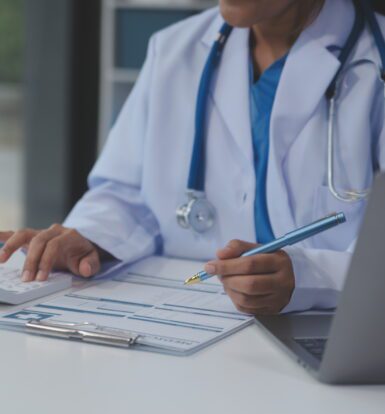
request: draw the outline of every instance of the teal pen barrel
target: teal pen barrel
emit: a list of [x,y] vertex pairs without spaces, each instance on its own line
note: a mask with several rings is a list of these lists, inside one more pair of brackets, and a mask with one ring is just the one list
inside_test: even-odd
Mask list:
[[308,238],[334,227],[339,224],[346,222],[346,216],[342,213],[336,213],[311,224],[296,230],[286,235],[285,237],[290,245],[294,244],[300,241]]
[[270,243],[260,246],[250,251],[246,252],[243,256],[246,257],[251,256],[256,254],[267,253],[271,253],[281,249],[286,246],[295,244],[299,242],[336,226],[336,225],[344,223],[346,220],[344,213],[337,213],[326,217],[315,222],[295,230],[278,239],[275,240]]
[[[242,257],[246,257],[258,254],[275,252],[287,246],[292,245],[336,226],[345,222],[346,222],[346,218],[344,214],[340,212],[328,216],[315,222],[295,230],[289,233],[284,236],[264,245],[258,247],[243,254]],[[198,273],[200,281],[205,281],[213,276],[206,273],[204,270]]]

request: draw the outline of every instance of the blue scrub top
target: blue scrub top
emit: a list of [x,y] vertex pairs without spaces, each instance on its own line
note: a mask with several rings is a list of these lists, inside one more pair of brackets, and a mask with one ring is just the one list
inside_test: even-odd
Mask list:
[[255,224],[258,243],[264,244],[274,239],[274,234],[271,225],[267,208],[266,189],[266,184],[267,168],[269,152],[270,119],[276,93],[281,76],[286,60],[286,55],[266,69],[258,80],[254,84],[253,73],[253,66],[251,61],[250,67],[251,75],[251,94],[250,98],[252,131],[256,180],[255,207]]

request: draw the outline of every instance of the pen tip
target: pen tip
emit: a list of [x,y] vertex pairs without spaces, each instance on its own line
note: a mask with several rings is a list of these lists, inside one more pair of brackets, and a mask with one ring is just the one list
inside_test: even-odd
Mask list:
[[197,274],[185,280],[184,284],[187,285],[191,285],[196,284],[201,282],[199,274]]

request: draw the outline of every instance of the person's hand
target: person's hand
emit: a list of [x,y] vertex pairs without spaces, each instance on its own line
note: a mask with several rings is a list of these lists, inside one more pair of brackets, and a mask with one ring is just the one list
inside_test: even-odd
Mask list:
[[85,277],[90,277],[96,274],[100,269],[100,258],[99,249],[73,229],[66,228],[58,224],[54,224],[49,229],[41,230],[25,229],[14,232],[0,232],[0,241],[4,243],[3,247],[0,251],[0,263],[5,263],[18,249],[22,248],[26,249],[27,253],[22,274],[22,281],[29,282],[34,280],[45,281],[52,270],[64,270],[72,272],[73,274]]
[[290,257],[283,251],[279,251],[275,253],[264,254],[260,254],[248,257],[238,257],[243,253],[256,247],[258,245],[252,243],[236,240],[232,240],[225,248],[218,251],[217,254],[218,260],[207,263],[204,270],[209,274],[218,275],[224,286],[226,292],[233,302],[239,311],[249,314],[257,315],[266,314],[277,314],[289,303],[295,286],[295,281],[293,269]]

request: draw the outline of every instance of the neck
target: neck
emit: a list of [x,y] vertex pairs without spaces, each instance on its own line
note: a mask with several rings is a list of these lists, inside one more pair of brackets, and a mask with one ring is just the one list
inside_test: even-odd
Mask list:
[[279,15],[265,21],[256,24],[251,28],[252,42],[252,53],[254,61],[255,73],[259,75],[277,60],[287,54],[291,47],[295,42],[302,31],[317,15],[323,4],[324,0],[314,0],[312,1],[307,0],[303,1],[298,1],[294,2]]

